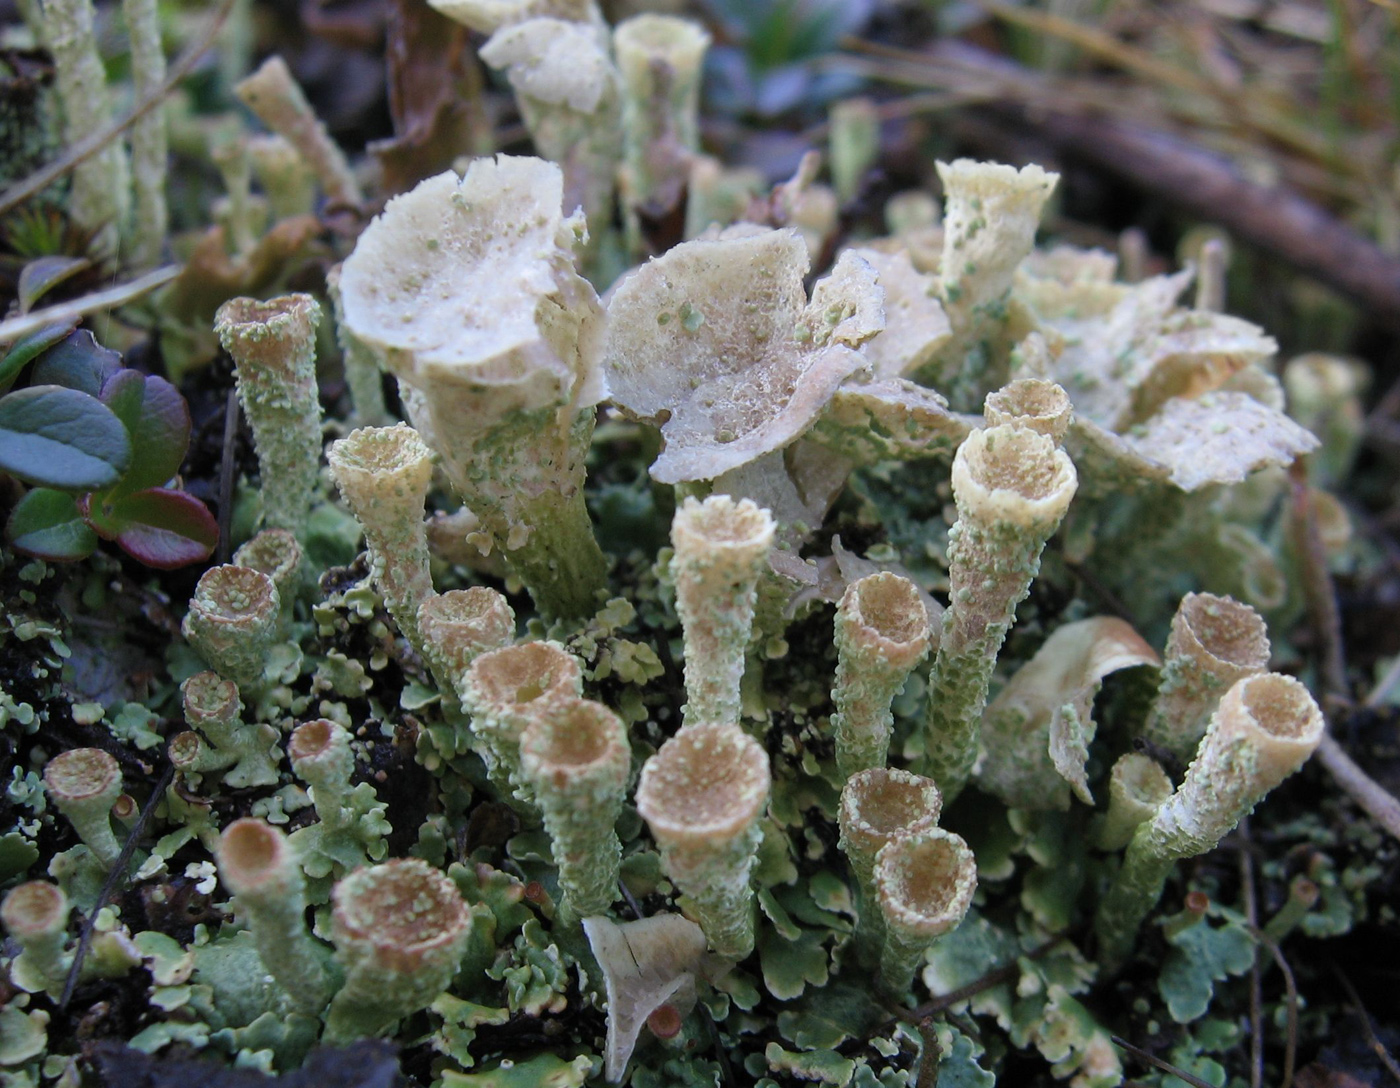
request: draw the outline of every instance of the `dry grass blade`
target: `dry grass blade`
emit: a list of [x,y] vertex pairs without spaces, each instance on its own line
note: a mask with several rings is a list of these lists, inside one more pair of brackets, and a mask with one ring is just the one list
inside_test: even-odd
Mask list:
[[8,344],[47,326],[75,321],[89,314],[127,304],[174,279],[182,271],[181,266],[172,265],[155,270],[127,283],[10,319],[0,324],[0,344]]

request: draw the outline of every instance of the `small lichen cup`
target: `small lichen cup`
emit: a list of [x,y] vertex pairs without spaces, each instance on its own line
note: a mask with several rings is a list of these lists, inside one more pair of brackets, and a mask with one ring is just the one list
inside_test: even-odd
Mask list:
[[64,984],[71,960],[66,951],[69,905],[67,897],[60,887],[47,881],[33,880],[16,886],[7,893],[0,907],[0,918],[11,937],[19,944],[21,951],[9,964],[9,980],[27,993],[59,992]]
[[931,944],[957,927],[965,916],[976,888],[976,862],[971,850],[960,837],[942,829],[931,828],[896,836],[877,853],[873,874],[874,892],[886,927],[877,985],[887,994],[898,999],[906,993]]
[[63,752],[49,760],[44,769],[43,778],[49,796],[72,825],[82,842],[103,866],[115,865],[121,850],[111,825],[111,810],[123,791],[122,773],[116,759],[106,752],[95,748],[80,748]]
[[262,680],[268,651],[276,638],[280,616],[280,598],[271,578],[259,571],[231,564],[210,568],[200,578],[182,626],[182,632],[191,645],[214,670],[243,689],[255,688]]

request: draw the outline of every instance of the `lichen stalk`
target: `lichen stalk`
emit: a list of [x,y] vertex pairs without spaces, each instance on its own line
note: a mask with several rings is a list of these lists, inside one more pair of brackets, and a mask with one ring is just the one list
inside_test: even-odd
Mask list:
[[224,565],[207,570],[200,578],[182,626],[182,632],[191,645],[218,674],[245,689],[258,685],[262,679],[267,653],[276,638],[280,614],[280,599],[272,579],[260,571],[233,565]]
[[359,185],[343,152],[330,136],[315,114],[283,58],[276,55],[267,59],[257,70],[237,84],[234,89],[240,100],[270,129],[283,137],[294,146],[315,174],[329,201],[357,205],[364,199]]
[[283,529],[263,529],[238,548],[232,556],[233,565],[251,568],[267,575],[272,581],[278,592],[283,620],[289,619],[297,596],[304,555],[301,545],[290,531]]
[[520,770],[542,812],[564,898],[561,908],[566,919],[605,914],[616,897],[622,847],[614,828],[622,808],[631,760],[626,724],[606,706],[586,700],[566,699],[544,706],[520,740]]
[[432,475],[432,452],[413,428],[403,423],[390,427],[364,427],[333,443],[327,451],[332,478],[363,528],[371,562],[371,575],[399,629],[418,653],[424,650],[418,624],[418,609],[433,593],[424,510]]
[[949,533],[950,603],[944,615],[940,642],[929,678],[929,701],[923,770],[937,781],[947,801],[957,796],[967,782],[976,759],[980,722],[998,653],[1014,619],[1016,606],[1025,598],[1039,569],[1041,551],[1066,511],[1078,485],[1074,465],[1050,438],[1028,429],[1006,424],[972,432],[958,449],[952,469],[952,487],[959,517]]
[[993,427],[1005,424],[1030,429],[1051,438],[1057,446],[1062,444],[1073,417],[1072,403],[1066,391],[1055,382],[1032,378],[1018,379],[987,395],[984,402],[984,417],[986,426]]
[[885,936],[880,959],[878,987],[897,1001],[907,993],[917,971],[933,942],[956,928],[965,916],[976,888],[976,862],[971,850],[959,836],[941,829],[932,828],[896,837],[882,848],[876,858],[873,876],[875,892],[885,925]]
[[692,159],[699,145],[698,106],[703,60],[712,38],[697,22],[649,12],[623,21],[614,31],[614,47],[624,87],[622,118],[626,152],[623,173],[623,193],[629,208],[660,216],[678,204],[685,188]]
[[776,525],[770,513],[748,499],[737,501],[725,495],[712,495],[702,502],[688,497],[676,512],[671,533],[674,552],[672,564],[677,610],[683,626],[686,695],[685,722],[738,723],[741,709],[740,690],[746,651],[752,629],[758,583],[774,540]]
[[700,924],[714,953],[736,960],[746,957],[754,947],[754,893],[749,881],[762,835],[761,819],[769,797],[771,774],[768,758],[761,745],[731,723],[697,723],[668,740],[643,766],[635,802],[660,847],[664,868],[684,896],[685,911]]
[[70,822],[81,841],[101,864],[110,867],[117,862],[121,849],[112,828],[110,816],[113,807],[123,791],[122,773],[116,759],[104,751],[94,748],[77,748],[55,755],[45,766],[43,776],[47,791],[56,806]]
[[316,328],[320,319],[320,307],[310,295],[294,294],[263,301],[240,297],[223,304],[216,313],[215,329],[225,350],[234,358],[239,399],[252,427],[260,467],[264,526],[286,529],[301,538],[315,488],[321,451],[321,416],[315,372]]
[[[244,723],[241,718],[242,705],[236,684],[208,671],[189,677],[181,686],[185,719],[191,730],[197,730],[198,734],[182,734],[172,742],[169,755],[179,770],[189,773],[200,773],[232,767],[222,775],[222,781],[230,788],[275,785],[280,779],[279,763],[281,755],[276,728],[265,723]],[[203,743],[198,733],[207,739],[213,748]]]
[[20,945],[21,951],[9,964],[9,980],[26,993],[60,992],[72,961],[67,949],[68,898],[60,887],[47,881],[35,880],[18,885],[9,892],[0,906],[0,918],[9,934]]
[[382,373],[373,353],[353,335],[347,325],[340,286],[341,264],[336,264],[328,271],[326,277],[327,291],[331,300],[337,338],[342,353],[342,371],[351,396],[354,419],[363,426],[387,426],[392,421],[384,400]]
[[462,960],[470,930],[471,912],[452,880],[420,859],[399,859],[357,870],[339,881],[334,890],[332,929],[337,959],[345,970],[345,983],[333,998],[327,1018],[324,1040],[333,1043],[386,1032],[400,1019],[427,1006],[448,987]]
[[1265,622],[1254,609],[1234,599],[1206,593],[1191,593],[1183,598],[1173,618],[1163,660],[1161,684],[1144,726],[1144,736],[1184,761],[1191,757],[1222,694],[1239,679],[1265,671],[1271,651]]
[[[63,135],[66,146],[74,146],[108,127],[112,120],[111,99],[94,29],[94,7],[91,0],[44,0],[42,7],[42,36],[53,57],[56,84],[63,107]],[[114,254],[130,207],[130,170],[125,149],[121,140],[110,140],[103,149],[76,165],[66,208],[76,226],[96,232],[96,245],[107,253]]]
[[831,722],[835,738],[838,768],[844,779],[864,769],[885,766],[893,723],[892,700],[928,650],[931,632],[928,614],[916,586],[908,579],[887,571],[860,579],[848,586],[836,610],[835,639],[838,657],[833,694],[834,711]]
[[[166,112],[157,107],[133,123],[130,131],[133,196],[132,236],[129,252],[130,263],[137,267],[152,267],[160,261],[169,227],[169,217],[166,196],[167,160]],[[158,0],[123,0],[123,9],[128,29],[134,95],[139,100],[158,93],[166,75],[166,62],[161,42]]]
[[319,1016],[329,999],[332,982],[325,964],[326,957],[305,922],[306,892],[304,875],[285,834],[260,819],[245,817],[230,824],[223,832],[218,849],[220,879],[235,896],[238,909],[246,916],[258,957],[272,978],[285,990],[300,1011],[310,1016]]
[[[267,201],[269,221],[274,224],[291,216],[312,214],[314,205],[316,178],[295,148],[281,135],[271,133],[250,137],[247,142],[247,149],[252,168]],[[378,421],[364,420],[369,423]]]
[[522,789],[521,798],[528,801],[532,796],[529,785],[520,773],[520,742],[524,732],[547,705],[582,694],[582,671],[578,661],[555,642],[534,641],[481,654],[470,665],[457,691],[463,707],[471,717],[470,745],[483,759],[494,783],[508,798],[515,789]]
[[345,827],[356,814],[350,802],[350,782],[354,769],[354,758],[349,734],[343,727],[327,719],[317,719],[300,724],[293,732],[287,752],[294,772],[311,787],[313,803],[320,821],[328,831]]
[[1135,832],[1114,882],[1100,903],[1095,924],[1102,964],[1114,971],[1128,959],[1142,921],[1155,906],[1176,861],[1209,852],[1279,783],[1303,765],[1321,740],[1325,726],[1320,710],[1302,683],[1282,675],[1267,673],[1238,679],[1221,700],[1182,785]]
[[874,967],[884,940],[884,922],[874,887],[874,864],[879,851],[894,838],[936,827],[942,811],[942,796],[932,780],[905,770],[876,767],[853,773],[843,788],[838,809],[839,847],[846,856],[852,872],[858,920],[855,937],[857,957],[862,964]]

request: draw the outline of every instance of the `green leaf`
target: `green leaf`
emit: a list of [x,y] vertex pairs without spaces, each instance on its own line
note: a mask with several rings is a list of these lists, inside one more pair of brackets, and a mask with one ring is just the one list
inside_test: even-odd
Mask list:
[[17,341],[0,360],[0,393],[7,391],[25,365],[71,333],[73,323],[62,323],[44,327]]
[[[146,565],[159,569],[172,569],[208,559],[218,540],[218,524],[202,502],[185,492],[161,488],[152,488],[119,496],[93,495],[88,504],[88,518],[98,532],[116,542],[123,550]],[[101,511],[95,517],[94,508]]]
[[123,423],[96,398],[80,391],[55,385],[37,385],[0,397],[0,468],[27,482],[72,491],[88,491],[110,486],[120,478],[130,462],[131,446]]
[[46,488],[35,488],[23,497],[12,513],[6,529],[7,538],[15,549],[26,554],[49,560],[77,560],[91,554],[97,543],[97,536],[84,520],[71,494]]
[[1179,1023],[1188,1023],[1206,1014],[1213,996],[1214,984],[1230,976],[1239,976],[1247,972],[1254,962],[1255,947],[1249,932],[1231,920],[1218,927],[1202,921],[1168,937],[1174,948],[1168,956],[1158,980],[1159,991],[1173,1019]]
[[38,258],[27,263],[21,271],[18,282],[18,297],[20,313],[27,313],[42,296],[71,277],[92,266],[88,258],[51,255]]
[[176,388],[165,379],[126,369],[111,376],[102,387],[100,398],[125,425],[132,448],[130,464],[119,485],[124,492],[158,487],[169,481],[178,471],[188,448],[191,423],[186,403]]
[[72,332],[45,352],[36,365],[31,380],[33,385],[48,384],[63,386],[98,397],[104,383],[121,369],[121,355],[98,344],[90,331],[84,329]]

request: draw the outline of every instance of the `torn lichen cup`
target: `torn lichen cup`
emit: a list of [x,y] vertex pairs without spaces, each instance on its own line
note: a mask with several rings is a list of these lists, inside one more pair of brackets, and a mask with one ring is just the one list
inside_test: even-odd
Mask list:
[[1305,763],[1321,740],[1325,729],[1322,713],[1305,686],[1291,677],[1265,672],[1237,680],[1220,701],[1183,783],[1134,833],[1115,881],[1100,903],[1095,923],[1102,962],[1112,971],[1123,964],[1131,952],[1141,922],[1157,903],[1175,862],[1213,849],[1271,790]]
[[602,972],[607,1002],[607,1035],[605,1047],[605,1077],[611,1083],[621,1083],[643,1023],[661,1006],[671,1005],[683,1016],[696,1001],[696,983],[707,949],[704,932],[694,922],[675,914],[663,913],[620,924],[603,917],[586,917],[582,924],[590,946]]
[[95,748],[77,748],[56,755],[44,766],[43,779],[49,797],[72,825],[80,840],[103,866],[109,867],[117,863],[121,850],[111,825],[111,810],[123,791],[122,773],[116,759],[106,752]]
[[0,906],[0,918],[9,934],[20,946],[20,953],[8,964],[8,979],[26,993],[60,993],[71,965],[71,956],[67,951],[67,934],[69,907],[67,896],[58,885],[39,879],[18,885],[8,892]]
[[550,837],[566,916],[576,919],[605,913],[616,898],[621,848],[614,826],[622,810],[631,760],[627,729],[622,719],[602,704],[582,699],[568,698],[544,704],[522,735],[519,746],[520,773],[542,813],[545,829]]
[[883,297],[873,269],[857,256],[844,252],[829,276],[817,282],[809,303],[803,284],[810,260],[800,236],[792,229],[769,231],[741,225],[714,237],[683,243],[630,273],[611,293],[604,357],[609,391],[615,404],[634,417],[659,426],[666,446],[650,470],[656,481],[671,483],[712,479],[792,443],[810,428],[842,382],[867,364],[856,348],[884,328]]
[[1271,652],[1266,623],[1254,609],[1234,599],[1206,593],[1191,593],[1183,598],[1173,618],[1164,656],[1161,685],[1142,732],[1146,739],[1162,746],[1183,762],[1190,758],[1205,732],[1207,723],[1222,694],[1240,679],[1266,670]]
[[421,860],[409,857],[359,869],[338,881],[333,892],[332,933],[337,959],[345,971],[345,984],[334,996],[326,1019],[325,1042],[338,1042],[385,1033],[400,1019],[424,1008],[447,989],[462,960],[470,930],[471,912],[451,878]]
[[215,330],[225,350],[233,357],[239,398],[252,429],[260,467],[264,525],[303,535],[317,479],[321,450],[321,415],[315,371],[316,329],[320,319],[320,306],[310,295],[294,294],[263,301],[238,297],[223,304],[216,313]]
[[703,60],[712,36],[697,22],[672,16],[646,13],[622,21],[614,30],[613,45],[624,91],[622,117],[626,154],[621,177],[624,200],[631,210],[659,219],[678,206],[684,195],[692,159],[699,146],[698,106]]
[[573,251],[586,230],[580,215],[562,215],[563,178],[558,166],[538,159],[502,156],[475,160],[461,180],[451,171],[428,179],[392,201],[361,235],[343,266],[340,285],[347,329],[418,396],[427,432],[453,485],[545,614],[574,617],[591,611],[607,570],[585,507],[582,487],[596,404],[604,391],[597,363],[602,313],[593,288],[575,272]]
[[676,511],[671,530],[673,548],[672,571],[676,592],[676,607],[683,626],[687,724],[699,721],[738,724],[741,706],[740,691],[747,646],[752,629],[757,586],[773,543],[776,526],[769,512],[747,499],[737,502],[726,495],[713,495],[701,501],[688,497]]
[[998,653],[1014,618],[1016,606],[1025,598],[1039,569],[1041,549],[1060,523],[1076,491],[1077,475],[1069,457],[1044,435],[1011,424],[973,431],[958,449],[953,461],[952,486],[959,519],[949,532],[950,604],[944,615],[940,642],[930,676],[924,767],[950,801],[964,787],[976,761],[980,723]]
[[1100,850],[1115,851],[1127,846],[1139,826],[1154,815],[1157,810],[1173,793],[1172,781],[1157,762],[1145,754],[1130,751],[1115,762],[1110,773],[1108,808],[1094,828],[1094,843]]
[[858,960],[873,966],[884,940],[884,925],[873,883],[875,860],[880,850],[896,837],[936,827],[942,811],[942,796],[933,780],[901,769],[874,767],[854,773],[842,788],[838,812],[839,844],[852,870],[858,919],[855,940]]
[[268,651],[276,639],[280,613],[280,599],[272,579],[260,571],[232,565],[210,568],[200,577],[181,630],[191,645],[217,673],[243,688],[255,685],[262,679]]
[[469,745],[481,756],[496,787],[509,797],[515,788],[524,789],[524,799],[530,799],[529,787],[520,774],[520,739],[546,705],[582,695],[582,670],[577,660],[555,642],[534,641],[483,653],[473,660],[459,685],[457,695],[472,721]]
[[1052,381],[1022,377],[987,395],[984,404],[984,417],[988,428],[1005,424],[1030,429],[1051,438],[1057,446],[1062,443],[1073,416],[1073,408],[1069,396],[1062,387]]
[[933,943],[959,926],[969,907],[977,884],[976,862],[971,850],[959,836],[936,827],[898,836],[882,847],[876,858],[873,875],[874,893],[886,927],[877,980],[878,988],[898,1000],[906,994],[921,963]]
[[305,920],[306,890],[303,871],[285,834],[262,820],[245,816],[223,830],[217,853],[220,878],[235,897],[238,908],[246,917],[258,956],[268,973],[285,990],[300,1011],[317,1018],[328,1002],[333,984],[326,965],[329,955],[310,933]]
[[412,647],[421,653],[423,648],[418,622],[418,610],[433,592],[425,520],[425,504],[432,477],[433,454],[415,429],[401,422],[391,427],[364,427],[333,443],[326,452],[332,478],[363,529],[371,561],[371,575],[391,616]]
[[482,654],[509,646],[515,637],[515,615],[505,598],[498,592],[487,587],[473,587],[463,590],[453,590],[426,598],[419,607],[417,622],[422,642],[422,650],[449,710],[458,706],[457,691],[473,661]]
[[844,779],[864,769],[885,766],[893,723],[892,701],[928,650],[931,636],[930,618],[918,588],[908,578],[884,571],[849,584],[836,610],[835,637],[838,659],[832,696],[835,710],[830,720],[835,738],[838,769]]
[[735,961],[747,956],[754,946],[754,893],[749,881],[761,836],[761,818],[768,802],[771,780],[769,760],[761,745],[736,726],[724,722],[692,725],[670,739],[643,765],[635,802],[660,847],[665,870],[685,897],[684,908],[700,924],[713,951]]

